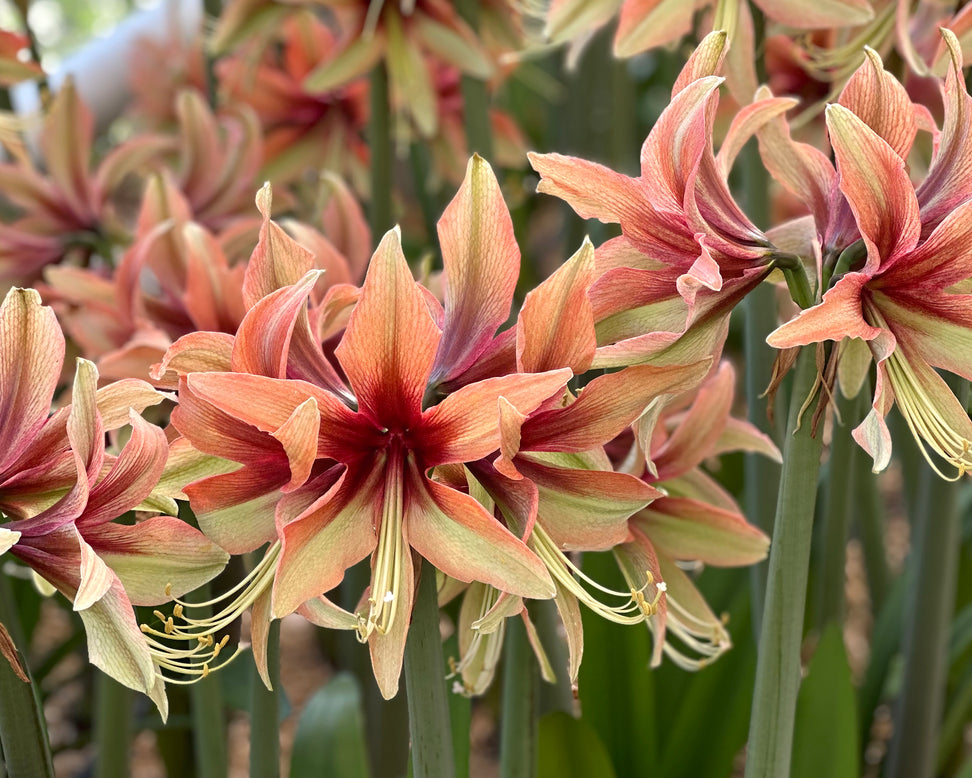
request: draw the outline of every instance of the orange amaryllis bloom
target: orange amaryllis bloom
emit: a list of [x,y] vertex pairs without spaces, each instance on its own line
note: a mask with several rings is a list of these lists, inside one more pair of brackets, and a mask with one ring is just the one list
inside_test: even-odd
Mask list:
[[[91,661],[121,683],[150,695],[165,716],[164,677],[136,623],[132,604],[155,605],[199,586],[217,574],[229,557],[198,531],[174,517],[155,517],[127,526],[112,521],[149,498],[165,467],[168,449],[164,432],[141,419],[135,409],[158,403],[163,397],[144,382],[126,380],[97,391],[97,372],[91,363],[79,359],[71,405],[47,416],[64,355],[64,341],[51,310],[41,306],[39,296],[31,290],[12,289],[0,309],[0,419],[0,436],[4,453],[0,459],[0,513],[4,520],[0,537],[5,549],[71,600],[86,626]],[[105,451],[105,434],[128,424],[132,427],[130,440],[116,456]],[[194,655],[201,665],[212,652],[202,645]]]
[[[180,404],[173,415],[174,426],[200,450],[242,462],[241,470],[193,483],[186,490],[204,530],[232,552],[250,550],[270,541],[271,547],[236,601],[206,627],[192,624],[176,631],[187,640],[197,640],[253,604],[255,650],[270,618],[280,618],[338,585],[348,567],[371,554],[372,584],[358,612],[342,621],[370,643],[376,678],[386,698],[396,694],[414,588],[413,550],[435,567],[462,581],[478,580],[525,597],[548,598],[555,588],[540,559],[468,494],[428,477],[434,466],[475,461],[500,448],[499,407],[503,399],[524,416],[561,391],[571,375],[570,369],[507,375],[470,382],[444,397],[437,387],[439,379],[472,364],[506,314],[469,305],[479,290],[469,289],[481,276],[476,264],[503,257],[502,251],[462,252],[440,330],[431,298],[413,279],[401,251],[398,231],[386,234],[373,257],[357,303],[335,352],[341,375],[327,361],[303,320],[305,301],[318,276],[316,272],[267,296],[250,310],[234,340],[230,373],[190,373],[180,383]],[[490,245],[497,201],[488,195],[466,211],[458,205],[445,229],[470,228],[466,238],[472,248]],[[470,182],[460,200],[482,190],[483,179],[496,184],[484,161],[471,162]]]
[[972,207],[968,182],[970,97],[965,90],[958,43],[947,29],[944,36],[952,54],[952,67],[946,82],[946,121],[941,140],[926,180],[917,188],[911,183],[896,139],[902,136],[896,122],[838,105],[828,107],[827,123],[837,162],[838,182],[860,234],[867,257],[850,257],[850,264],[837,262],[831,286],[818,306],[808,309],[770,335],[769,344],[781,348],[847,338],[866,342],[877,365],[877,379],[871,412],[853,433],[856,440],[872,455],[876,472],[888,465],[892,444],[884,416],[896,402],[932,467],[931,452],[957,468],[960,477],[972,466],[972,421],[933,368],[941,368],[965,377],[972,377],[972,364],[968,360],[969,329],[972,324],[972,297],[951,289],[971,276],[968,226]]
[[630,586],[655,586],[660,592],[656,617],[647,623],[654,636],[653,666],[660,663],[663,653],[684,669],[699,669],[731,647],[723,622],[712,612],[681,565],[687,563],[729,566],[750,565],[765,558],[770,541],[763,532],[746,521],[732,497],[699,466],[704,460],[731,451],[759,452],[780,462],[780,454],[774,444],[753,426],[730,416],[735,376],[730,364],[724,362],[695,393],[667,405],[654,425],[637,424],[638,444],[632,453],[618,441],[612,447],[628,462],[637,462],[633,470],[665,494],[632,516],[629,522],[630,539],[615,549],[615,555]]
[[97,250],[106,251],[104,245],[124,232],[111,207],[110,196],[128,174],[137,170],[164,150],[168,143],[161,139],[145,137],[134,139],[117,147],[105,157],[94,173],[90,170],[94,125],[90,111],[83,105],[68,78],[54,98],[44,119],[40,135],[40,148],[45,170],[37,170],[27,156],[12,163],[0,164],[0,192],[21,214],[10,224],[0,224],[0,280],[33,281],[44,266],[60,260],[69,253],[78,252],[86,256]]

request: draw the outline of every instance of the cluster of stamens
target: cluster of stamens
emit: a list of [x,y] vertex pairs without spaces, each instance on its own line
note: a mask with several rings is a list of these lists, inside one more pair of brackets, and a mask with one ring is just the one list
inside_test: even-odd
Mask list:
[[[666,588],[664,582],[659,582],[655,587],[655,596],[649,601],[644,594],[655,582],[650,571],[646,571],[646,583],[637,589],[633,587],[626,593],[605,587],[584,574],[553,541],[538,523],[531,534],[531,546],[544,563],[557,585],[565,590],[601,617],[619,624],[636,624],[649,620],[657,611],[659,602]],[[626,599],[621,605],[613,606],[604,603],[585,588],[584,584],[607,595]]]
[[[210,600],[192,603],[174,597],[171,615],[165,615],[160,609],[153,612],[159,625],[141,624],[140,629],[145,634],[150,653],[159,666],[167,683],[190,684],[208,676],[210,672],[226,665],[238,655],[242,647],[220,661],[221,655],[229,640],[229,634],[223,634],[231,624],[239,618],[272,583],[280,550],[279,542],[272,545],[263,558],[246,577],[230,590]],[[204,609],[210,610],[230,600],[214,615],[198,618],[190,616],[187,611]],[[166,596],[171,597],[172,587],[168,584],[165,590]]]

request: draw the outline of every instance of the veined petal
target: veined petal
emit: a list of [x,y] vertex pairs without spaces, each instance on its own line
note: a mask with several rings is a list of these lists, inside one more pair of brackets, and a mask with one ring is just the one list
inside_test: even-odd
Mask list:
[[[408,629],[410,624],[415,588],[415,577],[412,554],[408,547],[410,542],[407,523],[402,526],[403,540],[405,550],[394,586],[398,603],[398,614],[385,634],[375,631],[369,637],[369,647],[375,679],[384,699],[391,699],[397,695]],[[420,572],[427,575],[434,574],[432,570],[426,568]]]
[[340,583],[347,569],[370,554],[377,544],[376,528],[380,525],[382,515],[383,485],[386,465],[376,461],[353,471],[348,471],[331,489],[300,516],[277,530],[282,538],[282,550],[274,583],[272,613],[275,619],[295,611],[301,604],[330,590]]
[[590,366],[596,347],[593,312],[587,293],[595,278],[595,252],[590,240],[586,238],[581,248],[560,268],[539,286],[527,294],[518,317],[516,334],[517,367],[520,372],[536,372],[568,367],[577,375],[584,373]]
[[788,348],[826,341],[839,341],[845,337],[855,337],[871,341],[882,331],[868,324],[863,317],[861,297],[863,286],[871,280],[867,274],[854,272],[847,274],[825,293],[821,302],[817,305],[802,311],[794,318],[777,329],[767,337],[767,343],[775,348]]
[[[359,410],[383,426],[406,424],[408,419],[417,421],[441,333],[430,316],[423,297],[412,276],[402,252],[398,229],[392,229],[384,236],[371,261],[361,294],[336,353],[358,400]],[[389,419],[389,424],[382,424],[383,419]]]
[[651,540],[657,551],[675,559],[697,559],[707,564],[722,566],[750,565],[765,558],[769,547],[769,538],[761,531],[747,522],[738,512],[721,509],[695,500],[677,497],[663,497],[639,512],[632,520]]
[[480,459],[500,447],[500,429],[498,425],[498,399],[503,396],[520,414],[529,414],[564,387],[573,374],[568,368],[535,374],[515,374],[486,379],[464,386],[424,413],[422,417],[424,463],[429,466],[451,462],[468,462]]
[[596,378],[582,390],[578,399],[564,408],[542,411],[533,415],[525,421],[521,431],[520,451],[580,452],[602,445],[613,438],[642,414],[650,403],[661,395],[684,392],[696,385],[708,371],[711,362],[704,360],[688,366],[659,367],[650,365],[632,367]]
[[913,249],[918,241],[921,230],[918,202],[902,158],[879,136],[851,111],[834,103],[827,108],[827,123],[837,162],[840,188],[848,200],[862,235],[869,244],[869,264],[876,266]]
[[304,276],[315,267],[313,255],[290,237],[271,219],[272,191],[268,181],[256,194],[256,203],[263,220],[261,225],[258,242],[247,264],[243,287],[243,297],[248,308],[252,308],[263,298],[281,288],[299,283]]
[[311,397],[301,403],[278,429],[271,433],[273,437],[280,441],[287,455],[291,470],[291,479],[289,484],[283,487],[283,491],[291,491],[306,482],[316,459],[318,437],[321,425],[321,418],[316,401]]
[[179,519],[171,517],[154,517],[130,526],[111,523],[85,530],[85,539],[104,562],[119,578],[132,602],[137,605],[157,605],[183,595],[209,581],[221,572],[229,558],[228,554],[200,532]]
[[644,211],[644,196],[635,180],[596,163],[559,154],[538,154],[530,151],[528,158],[535,171],[542,176],[536,191],[557,197],[565,201],[584,219],[595,218],[605,223],[620,223],[622,214],[629,214],[633,220]]
[[490,584],[503,591],[536,599],[547,599],[555,594],[553,583],[542,562],[517,538],[470,496],[429,480],[410,461],[407,474],[405,522],[411,546],[433,565],[452,577],[467,582],[475,580]]
[[917,126],[912,102],[902,84],[885,70],[880,55],[869,47],[865,47],[865,60],[848,81],[841,93],[839,103],[851,111],[891,146],[902,159],[906,159],[917,131]]
[[681,0],[627,0],[622,5],[613,49],[614,57],[628,58],[652,48],[676,41],[691,30],[692,20],[695,9],[695,3]]
[[609,471],[579,469],[568,466],[558,458],[553,462],[527,454],[517,458],[516,462],[523,476],[531,480],[539,489],[538,520],[557,547],[563,551],[584,550],[590,551],[607,550],[627,539],[628,518],[643,508],[661,494],[643,481],[628,474]]
[[184,490],[195,513],[200,527],[206,535],[230,553],[240,554],[255,550],[276,537],[274,510],[281,497],[279,489],[289,481],[290,473],[285,457],[280,457],[279,461],[267,464],[257,463],[227,474],[217,475],[186,486]]
[[202,332],[193,332],[181,337],[169,347],[160,363],[153,365],[150,375],[154,380],[164,381],[166,385],[174,383],[166,373],[174,373],[178,376],[194,372],[227,372],[231,370],[231,365],[234,337],[226,333]]
[[823,0],[809,5],[801,0],[754,0],[757,6],[770,18],[791,27],[802,29],[814,29],[860,25],[872,20],[875,15],[868,0]]
[[80,611],[90,607],[104,596],[112,585],[116,578],[113,572],[89,544],[82,537],[76,529],[70,528],[75,534],[79,546],[80,560],[80,579],[77,591],[74,598],[73,607],[74,611]]
[[498,183],[489,164],[475,154],[469,161],[462,185],[438,222],[438,233],[444,265],[443,281],[445,320],[433,370],[433,381],[450,379],[465,371],[485,349],[501,325],[507,320],[519,272],[520,256],[511,218]]
[[0,472],[20,455],[24,447],[36,434],[48,417],[52,397],[60,375],[64,352],[64,338],[51,308],[41,305],[40,295],[35,290],[14,288],[8,292],[0,309],[0,420]]

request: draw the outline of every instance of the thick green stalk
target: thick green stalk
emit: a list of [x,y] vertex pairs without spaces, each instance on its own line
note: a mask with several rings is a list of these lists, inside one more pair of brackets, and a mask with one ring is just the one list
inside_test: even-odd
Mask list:
[[[764,341],[777,324],[776,288],[769,284],[761,284],[748,295],[743,303],[744,321],[745,383],[749,421],[761,431],[776,439],[767,414],[767,400],[760,397],[770,384],[775,353]],[[772,530],[780,472],[779,466],[761,454],[746,454],[744,462],[746,516],[751,522],[768,533]],[[743,167],[744,199],[748,215],[759,226],[765,227],[769,221],[769,178],[755,145],[751,143],[742,156]],[[754,635],[758,638],[765,595],[767,563],[763,562],[750,567]]]
[[766,596],[760,633],[753,705],[747,753],[746,778],[778,778],[789,774],[796,702],[801,677],[800,659],[813,519],[822,444],[820,439],[811,436],[810,410],[801,421],[801,408],[816,380],[815,354],[813,348],[804,348],[798,357],[791,395],[778,500],[770,554]]
[[280,648],[279,643],[280,621],[276,620],[271,622],[267,643],[267,654],[268,670],[273,690],[267,690],[254,667],[251,674],[250,733],[250,775],[265,778],[275,778],[279,776],[280,748],[279,726],[280,710]]
[[[198,681],[190,687],[192,727],[196,765],[198,778],[222,778],[227,775],[228,765],[226,734],[226,725],[220,679],[213,674]],[[199,596],[204,600],[210,599],[210,587],[206,585],[200,589]]]
[[879,613],[888,597],[891,587],[891,580],[884,543],[884,511],[879,492],[877,479],[871,471],[872,462],[869,456],[862,450],[857,450],[852,460],[852,478],[857,490],[858,499],[855,508],[858,531],[863,549],[871,603],[873,613]]
[[[961,537],[958,497],[961,482],[945,482],[926,465],[922,471],[912,515],[913,541],[912,552],[916,567],[915,586],[907,606],[902,642],[905,667],[901,693],[896,704],[894,734],[890,747],[885,775],[889,778],[929,778],[934,775],[948,669],[948,644],[954,605]],[[965,383],[963,402],[967,399],[968,387]]]
[[455,771],[445,664],[440,633],[435,570],[429,565],[425,565],[421,574],[405,649],[404,667],[411,738],[412,772],[415,778],[453,778]]
[[[4,658],[0,656],[0,737],[7,774],[13,778],[53,778],[54,774],[45,722],[41,705],[32,683],[26,683],[17,676]],[[15,644],[19,646],[26,645],[9,580],[0,573],[0,621],[8,630]]]
[[134,692],[98,670],[96,677],[95,702],[95,728],[94,737],[98,748],[94,778],[125,778],[129,773],[129,760],[132,736],[132,719]]
[[537,774],[539,719],[539,668],[528,639],[523,621],[515,617],[508,620],[504,646],[504,668],[500,725],[500,778],[533,778]]
[[[858,484],[854,477],[854,461],[858,453],[863,453],[851,436],[850,431],[856,420],[859,405],[858,398],[846,399],[841,396],[837,402],[843,424],[834,426],[827,471],[826,504],[821,517],[822,529],[822,551],[821,564],[816,568],[817,582],[815,623],[821,632],[830,622],[842,623],[844,614],[846,553],[850,522],[859,498]],[[859,399],[865,396],[863,391]]]
[[543,714],[554,711],[562,711],[573,715],[575,710],[575,699],[569,675],[569,655],[567,643],[562,634],[562,623],[554,600],[538,600],[531,603],[530,612],[535,623],[538,637],[556,675],[555,682],[541,684],[539,706]]
[[371,157],[370,164],[370,224],[373,236],[376,241],[394,225],[392,214],[392,182],[393,150],[388,78],[385,62],[381,61],[372,71],[370,82],[370,115],[368,131],[368,140]]

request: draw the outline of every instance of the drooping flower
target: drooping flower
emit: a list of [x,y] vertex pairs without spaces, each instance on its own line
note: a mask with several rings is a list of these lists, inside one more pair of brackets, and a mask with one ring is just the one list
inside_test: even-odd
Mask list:
[[[168,446],[163,431],[143,420],[137,411],[164,399],[145,382],[129,380],[97,390],[98,374],[92,363],[79,359],[70,405],[48,416],[64,355],[64,340],[51,309],[41,306],[37,292],[15,288],[8,293],[0,310],[0,436],[4,453],[0,460],[0,509],[5,549],[71,600],[86,626],[91,661],[121,683],[150,695],[165,716],[164,676],[137,625],[132,604],[156,605],[209,581],[223,568],[228,556],[194,528],[174,517],[154,517],[128,525],[113,520],[138,507],[150,496],[166,465]],[[105,433],[131,424],[131,438],[116,456],[105,451]],[[201,663],[209,656],[206,646],[195,652]]]
[[40,136],[40,147],[44,170],[37,169],[28,157],[0,165],[0,191],[21,214],[13,222],[0,225],[0,281],[34,281],[43,267],[76,252],[84,258],[95,252],[108,253],[108,248],[124,231],[115,214],[110,199],[113,192],[128,174],[138,170],[168,147],[165,140],[149,137],[135,138],[116,147],[105,157],[94,171],[90,169],[94,131],[93,118],[68,79],[54,98],[44,120]]

